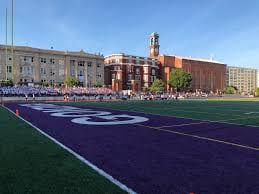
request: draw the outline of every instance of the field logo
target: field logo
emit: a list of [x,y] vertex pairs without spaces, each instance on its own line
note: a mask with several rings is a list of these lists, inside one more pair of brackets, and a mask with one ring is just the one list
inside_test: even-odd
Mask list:
[[110,112],[106,111],[101,111],[89,109],[84,109],[76,107],[66,106],[62,106],[50,104],[20,104],[20,106],[31,108],[31,109],[41,111],[45,113],[50,113],[51,116],[56,117],[62,117],[71,118],[71,122],[79,124],[88,125],[116,125],[131,124],[140,123],[150,120],[147,118],[138,116],[134,116],[125,114],[114,115]]

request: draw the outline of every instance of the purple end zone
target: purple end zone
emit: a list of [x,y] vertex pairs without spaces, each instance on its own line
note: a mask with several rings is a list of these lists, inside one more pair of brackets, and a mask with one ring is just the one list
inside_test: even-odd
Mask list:
[[[188,193],[192,192],[199,193],[259,193],[259,152],[257,151],[180,135],[170,133],[154,129],[132,124],[124,125],[103,126],[95,125],[83,125],[72,123],[70,118],[53,117],[48,113],[17,105],[18,104],[7,104],[7,107],[14,111],[19,108],[22,117],[85,158],[112,176],[139,193]],[[178,125],[177,124],[200,122],[189,119],[183,119],[131,112],[110,110],[103,108],[101,110],[110,112],[114,114],[124,114],[148,117],[150,120],[140,124],[150,126]],[[209,131],[210,126],[215,128],[220,127],[215,124],[205,124],[205,130],[198,125],[188,126],[176,129],[188,133],[202,133],[209,136],[213,136],[212,131],[217,131],[217,129]],[[249,129],[239,127],[237,132],[232,128],[230,128],[230,134],[240,133]],[[215,134],[215,138],[219,138],[228,130],[222,130],[221,134]],[[256,131],[252,131],[250,137],[252,137]],[[91,109],[100,110],[96,108],[88,107]],[[251,142],[255,142],[254,138]]]

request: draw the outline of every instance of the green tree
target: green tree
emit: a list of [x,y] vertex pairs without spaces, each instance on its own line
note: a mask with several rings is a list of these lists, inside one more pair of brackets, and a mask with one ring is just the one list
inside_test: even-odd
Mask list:
[[69,77],[67,77],[64,82],[64,84],[68,87],[79,86],[80,82],[77,78]]
[[165,83],[161,80],[159,79],[158,79],[154,80],[154,81],[149,89],[150,92],[152,92],[156,93],[164,91],[165,87]]
[[229,86],[227,87],[226,87],[224,91],[226,95],[227,94],[235,94],[237,92],[237,88],[233,86]]
[[259,97],[259,88],[256,88],[255,95],[257,97]]
[[14,84],[12,80],[1,80],[0,82],[0,86],[14,86]]
[[190,88],[192,80],[192,75],[190,73],[183,71],[185,70],[179,69],[173,69],[170,73],[170,77],[168,83],[173,89],[176,89],[176,91],[183,91],[189,88]]
[[103,87],[103,84],[99,82],[97,82],[94,86],[94,87],[99,88]]

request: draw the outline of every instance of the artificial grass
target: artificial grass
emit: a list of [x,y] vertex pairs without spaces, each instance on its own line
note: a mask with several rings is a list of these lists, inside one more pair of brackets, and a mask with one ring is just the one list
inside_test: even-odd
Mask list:
[[[122,110],[142,112],[149,113],[172,116],[191,118],[195,119],[217,121],[222,122],[226,122],[236,124],[250,125],[259,126],[259,101],[247,101],[237,100],[233,101],[227,100],[214,101],[188,100],[181,101],[126,101],[104,102],[70,102],[65,104],[73,105],[86,106],[92,106],[109,108]],[[250,112],[255,112],[252,114],[245,114]]]
[[77,159],[72,155],[60,147],[15,116],[0,106],[0,194],[11,193],[20,194],[24,193],[28,194],[33,193],[56,194],[60,193],[64,194],[68,193],[74,194],[87,193],[91,194],[98,193],[126,193],[108,180]]

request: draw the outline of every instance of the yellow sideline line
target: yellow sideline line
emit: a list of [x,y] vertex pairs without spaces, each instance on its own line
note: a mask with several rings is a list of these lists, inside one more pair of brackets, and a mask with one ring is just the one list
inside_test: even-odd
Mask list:
[[175,131],[171,130],[163,129],[156,127],[148,126],[139,124],[135,124],[136,126],[140,126],[153,129],[160,131],[166,132],[179,135],[184,136],[190,137],[198,139],[207,140],[205,141],[210,141],[223,144],[229,145],[233,146],[247,149],[255,151],[259,151],[259,147],[252,147],[240,144],[229,142],[221,140],[219,140],[211,138],[204,137],[196,135],[189,134]]
[[161,126],[156,128],[162,128],[175,127],[188,126],[193,125],[197,125],[206,123],[210,123],[208,122],[204,121],[206,122],[189,123],[187,123],[175,125]]
[[169,125],[154,127],[156,126],[149,126],[140,124],[136,124],[136,125],[144,127],[150,127],[158,129],[162,128],[177,127],[185,126],[196,125],[207,123],[211,123],[210,122],[204,121],[202,122],[190,123],[186,123],[174,125]]

